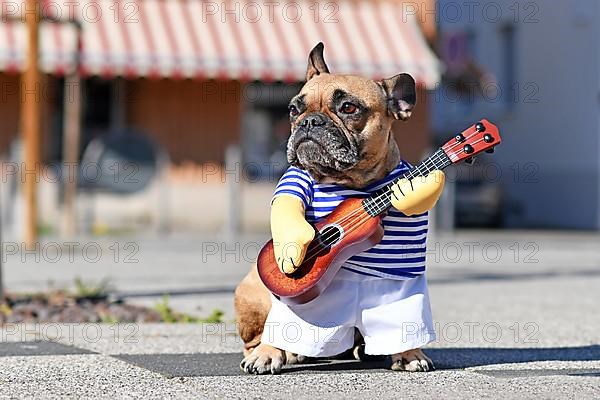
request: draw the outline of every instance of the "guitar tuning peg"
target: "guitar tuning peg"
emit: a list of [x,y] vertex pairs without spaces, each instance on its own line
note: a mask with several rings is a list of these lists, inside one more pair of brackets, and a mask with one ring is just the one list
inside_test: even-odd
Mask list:
[[489,148],[491,149],[487,149],[486,152],[487,153],[491,154],[494,153],[495,149],[493,148]]
[[471,157],[466,159],[465,158],[465,163],[471,165],[473,165],[475,161],[475,157]]

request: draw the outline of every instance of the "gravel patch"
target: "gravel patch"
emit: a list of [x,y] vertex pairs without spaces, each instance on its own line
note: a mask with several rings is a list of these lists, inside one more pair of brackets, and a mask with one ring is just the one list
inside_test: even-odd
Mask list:
[[45,399],[60,398],[95,398],[111,399],[141,398],[145,399],[190,398],[194,396],[194,388],[182,384],[177,380],[170,380],[152,372],[131,365],[119,360],[99,355],[70,356],[7,357],[0,358],[0,387],[2,387],[1,398],[41,398]]

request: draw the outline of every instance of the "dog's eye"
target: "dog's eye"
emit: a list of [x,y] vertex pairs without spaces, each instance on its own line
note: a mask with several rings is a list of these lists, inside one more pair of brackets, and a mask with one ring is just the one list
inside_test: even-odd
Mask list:
[[299,112],[296,106],[292,105],[290,105],[289,108],[289,113],[291,117],[295,117],[295,116],[299,115]]
[[343,103],[340,109],[341,112],[347,114],[352,114],[356,112],[357,110],[357,106],[349,102],[344,102],[346,103]]

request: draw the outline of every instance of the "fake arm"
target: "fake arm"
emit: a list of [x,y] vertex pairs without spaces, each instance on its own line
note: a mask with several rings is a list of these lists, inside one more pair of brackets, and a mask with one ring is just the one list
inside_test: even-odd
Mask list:
[[406,179],[401,179],[396,185],[392,186],[392,195],[391,200],[393,207],[407,215],[421,214],[432,209],[435,205],[440,196],[444,186],[445,180],[445,176],[443,172],[439,170],[434,170],[426,177],[415,177],[410,181]]
[[273,239],[275,258],[279,267],[284,273],[289,274],[294,272],[299,267],[303,260],[308,246],[315,236],[315,229],[306,221],[304,211],[304,204],[300,199],[290,196],[279,196],[274,199],[271,208],[271,231]]

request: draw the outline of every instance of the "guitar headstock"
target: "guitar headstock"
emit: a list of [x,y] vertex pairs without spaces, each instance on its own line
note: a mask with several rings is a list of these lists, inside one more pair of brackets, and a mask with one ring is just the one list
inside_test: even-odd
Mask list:
[[468,162],[476,155],[484,151],[493,152],[494,147],[501,143],[501,138],[497,127],[486,119],[484,119],[465,130],[443,145],[442,148],[452,163],[457,163],[464,160]]

